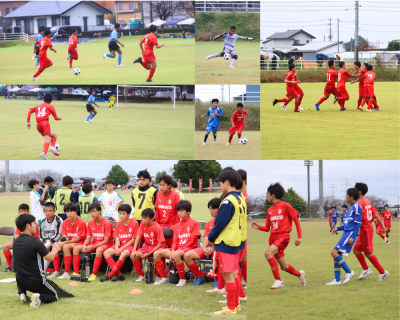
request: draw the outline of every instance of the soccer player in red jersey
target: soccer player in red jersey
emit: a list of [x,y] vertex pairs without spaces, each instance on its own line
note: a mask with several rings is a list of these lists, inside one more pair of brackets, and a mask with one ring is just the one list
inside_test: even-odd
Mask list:
[[338,73],[337,94],[337,100],[341,108],[340,111],[344,111],[348,110],[343,106],[345,105],[345,101],[349,100],[349,96],[347,91],[345,87],[346,85],[346,79],[352,77],[357,77],[357,75],[354,75],[347,71],[345,66],[345,62],[341,61],[340,60],[339,65],[340,69]]
[[[375,217],[373,220],[375,224],[376,228],[376,233],[381,236],[381,237],[386,243],[390,243],[385,236],[382,231],[382,227],[381,225]],[[377,213],[382,221],[384,221],[384,219],[382,215],[377,211]],[[387,231],[386,232],[387,234]]]
[[44,103],[38,106],[29,109],[27,119],[27,128],[31,129],[30,117],[32,113],[36,113],[37,128],[38,132],[44,137],[44,143],[43,150],[40,156],[45,160],[47,160],[47,154],[50,144],[50,150],[55,156],[59,156],[59,154],[55,147],[57,136],[55,133],[50,130],[49,116],[52,114],[55,120],[62,120],[62,118],[57,116],[56,112],[54,108],[51,104],[53,98],[52,94],[48,92],[44,96]]
[[367,72],[365,72],[363,77],[364,87],[364,98],[361,103],[360,108],[363,110],[362,108],[367,100],[368,101],[368,105],[367,110],[371,112],[374,108],[372,105],[375,99],[375,110],[380,111],[379,107],[376,103],[376,99],[374,91],[374,80],[377,74],[373,72],[373,66],[369,64],[367,66]]
[[[141,39],[139,44],[142,52],[143,59],[140,57],[135,59],[133,63],[140,63],[146,70],[150,70],[149,76],[146,82],[152,82],[152,78],[155,72],[156,68],[156,58],[153,51],[154,45],[158,49],[166,45],[163,43],[159,45],[156,34],[157,32],[157,26],[151,25],[149,29],[150,33],[146,35],[143,39]],[[143,42],[145,44],[145,48],[143,51]]]
[[290,64],[289,67],[289,71],[288,71],[284,81],[287,85],[286,89],[287,91],[286,98],[280,99],[274,99],[273,104],[273,106],[277,104],[279,102],[284,102],[281,106],[284,111],[286,111],[286,107],[288,103],[294,99],[295,99],[295,108],[294,112],[300,112],[298,111],[299,101],[298,94],[296,90],[295,85],[300,82],[295,78],[295,73],[296,69],[294,64]]
[[295,242],[296,246],[300,245],[302,238],[302,233],[298,216],[299,212],[292,207],[289,203],[281,201],[285,191],[283,187],[278,182],[269,186],[267,196],[268,202],[274,204],[267,210],[266,225],[263,227],[255,222],[252,223],[252,228],[267,232],[271,229],[271,234],[269,240],[270,247],[266,250],[265,255],[271,267],[272,272],[275,278],[275,282],[271,287],[271,289],[278,289],[284,286],[279,273],[278,263],[282,270],[296,276],[300,279],[302,286],[306,286],[305,272],[303,270],[298,271],[286,262],[284,252],[290,241],[290,233],[292,229],[292,221],[294,221],[296,226],[298,237]]
[[[352,84],[358,82],[359,82],[359,97],[357,105],[357,110],[364,111],[364,110],[361,106],[362,103],[364,98],[364,79],[363,81],[364,75],[367,71],[367,69],[368,63],[363,63],[362,67],[360,61],[356,61],[355,63],[354,61],[354,66],[358,75],[358,79],[350,82]],[[375,95],[372,103],[377,110],[379,107],[377,104],[377,100]]]
[[354,246],[353,251],[360,263],[363,269],[363,271],[357,279],[361,280],[372,274],[372,270],[368,268],[363,252],[365,255],[379,272],[378,281],[382,281],[390,274],[381,265],[375,255],[373,255],[373,228],[371,224],[373,217],[379,222],[382,227],[382,232],[386,231],[384,224],[377,213],[377,210],[373,206],[370,201],[365,198],[365,195],[368,191],[368,186],[364,183],[356,183],[355,187],[359,192],[359,198],[358,202],[362,209],[362,222],[358,237]]
[[336,66],[334,60],[329,60],[328,63],[329,68],[327,71],[327,81],[326,85],[324,89],[324,97],[323,97],[315,104],[317,112],[318,111],[320,111],[319,107],[322,102],[328,99],[331,94],[335,95],[334,103],[336,102],[336,98],[338,93],[336,88],[335,86],[335,82],[338,77],[338,73],[335,70]]
[[328,218],[330,229],[330,233],[332,229],[332,217],[331,212],[333,211],[332,208],[332,206],[328,212]]
[[77,40],[77,31],[75,28],[72,32],[71,37],[70,35],[69,40],[68,55],[67,60],[69,60],[69,63],[71,69],[72,67],[72,60],[78,60],[77,44],[81,42]]
[[[297,79],[297,75],[295,70],[293,73],[295,81],[297,81],[299,82],[294,85],[296,91],[298,95],[299,100],[298,101],[298,110],[305,110],[301,107],[301,103],[304,96],[304,92],[303,91],[298,84],[299,83],[301,83],[301,81]],[[290,64],[294,64],[295,66],[295,60],[290,58],[288,62],[290,66]]]
[[[389,210],[389,206],[387,205],[385,205],[385,209],[382,213],[382,214],[384,218],[384,222],[386,229],[386,238],[390,237],[389,236],[389,233],[391,230],[392,212]],[[387,242],[388,243],[390,243],[388,239]]]
[[[142,211],[142,221],[139,228],[131,255],[131,259],[134,267],[139,276],[135,282],[139,282],[144,280],[144,274],[142,268],[141,259],[146,259],[149,257],[154,256],[155,263],[157,271],[165,277],[156,279],[155,284],[163,280],[163,284],[168,282],[165,272],[165,263],[160,259],[156,259],[154,253],[167,247],[163,229],[157,222],[153,221],[155,213],[152,209],[148,208]],[[144,246],[138,249],[139,242],[144,242]]]
[[[101,216],[101,205],[97,202],[91,204],[88,209],[93,220],[90,221],[87,226],[86,238],[84,244],[82,248],[82,253],[87,253],[96,252],[96,256],[94,261],[92,273],[89,277],[88,281],[93,281],[97,279],[97,273],[101,265],[104,251],[105,251],[113,245],[113,224],[106,218]],[[93,241],[91,241],[92,235],[93,237]]]
[[[64,255],[65,269],[65,273],[61,276],[57,279],[68,279],[72,275],[79,275],[79,271],[81,259],[80,256],[86,235],[86,224],[85,220],[77,216],[78,209],[76,203],[70,202],[64,205],[64,211],[68,218],[63,222],[61,233],[63,237],[67,240],[60,243],[61,251],[62,249]],[[71,274],[71,260],[73,264],[74,273]]]
[[47,50],[49,47],[51,51],[57,52],[56,50],[52,48],[52,44],[50,38],[51,35],[50,30],[46,30],[45,32],[44,30],[44,37],[36,42],[35,41],[35,45],[39,45],[39,57],[40,67],[37,71],[32,77],[31,80],[36,81],[37,81],[37,76],[38,76],[47,68],[51,67],[53,64],[51,60],[47,58]]
[[[138,222],[134,219],[130,219],[131,206],[127,204],[123,204],[118,207],[119,217],[119,221],[116,225],[114,231],[115,245],[112,246],[104,252],[104,257],[111,270],[109,274],[99,279],[102,282],[110,280],[115,281],[124,281],[125,277],[119,271],[123,266],[127,257],[132,253],[134,241],[135,242],[139,226]],[[120,257],[116,263],[112,257],[112,256]]]
[[237,130],[238,134],[238,142],[240,145],[241,141],[241,134],[243,130],[244,126],[244,116],[246,115],[248,119],[248,123],[250,123],[250,117],[247,111],[243,110],[243,104],[241,103],[237,103],[237,109],[233,114],[231,118],[232,127],[230,129],[228,133],[229,133],[229,142],[225,145],[230,145],[234,134],[235,134]]

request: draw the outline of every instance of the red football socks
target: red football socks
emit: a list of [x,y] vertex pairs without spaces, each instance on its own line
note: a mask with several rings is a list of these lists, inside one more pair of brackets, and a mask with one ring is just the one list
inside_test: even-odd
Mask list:
[[303,97],[302,96],[299,96],[299,105],[300,107]]
[[295,110],[293,111],[298,111],[299,101],[295,101]]
[[367,100],[366,98],[363,98],[361,102],[361,107],[363,107]]
[[43,146],[43,151],[46,155],[47,154],[49,147],[49,143],[47,142],[45,142]]
[[377,100],[372,100],[372,105],[373,103],[374,107],[378,109],[379,107],[376,101]]
[[361,101],[362,101],[359,97],[357,104],[357,109],[359,109],[360,104],[361,106]]
[[55,147],[56,142],[57,138],[55,137],[51,137],[51,147]]
[[79,254],[77,255],[73,255],[73,265],[74,271],[75,273],[79,273],[80,269],[79,271],[81,259]]
[[289,265],[288,264],[288,269],[285,271],[287,272],[298,277],[300,277],[300,275],[301,275],[299,271],[296,270],[293,266]]
[[143,278],[144,274],[142,269],[142,265],[140,260],[136,260],[138,261],[134,261],[133,264],[134,267],[139,276],[142,276]]
[[226,291],[227,305],[230,310],[234,310],[237,305],[236,304],[236,282],[232,283],[226,283]]
[[288,100],[285,98],[281,99],[278,99],[277,102],[285,102]]
[[167,278],[166,273],[166,267],[163,261],[161,260],[157,261],[155,261],[156,270],[157,270],[159,275],[160,275],[161,278]]
[[243,289],[242,287],[241,289],[241,284],[239,276],[238,275],[235,279],[236,288],[235,299],[235,307],[239,305],[240,289],[244,290]]
[[275,279],[281,281],[279,270],[279,267],[277,262],[275,258],[273,257],[269,259],[267,259],[271,267],[271,270],[273,274]]
[[242,259],[241,264],[241,272],[244,280],[247,284],[247,260],[243,261]]
[[156,69],[155,68],[151,68],[150,70],[150,74],[149,75],[148,80],[151,80],[154,74]]
[[238,132],[238,137],[240,140],[241,136],[241,133]]
[[203,278],[203,276],[201,272],[198,267],[197,263],[192,263],[194,264],[188,265],[189,270],[193,273],[196,278]]
[[343,100],[339,102],[340,106],[341,106],[341,110],[344,110],[345,100]]
[[235,278],[235,282],[237,278],[238,279],[238,283],[239,285],[237,287],[238,292],[238,296],[240,296],[242,298],[246,297],[246,295],[244,291],[243,287],[241,283],[241,276],[242,278],[240,267],[238,267],[238,275],[236,279]]
[[142,61],[139,63],[147,70],[149,70],[149,68],[147,64]]
[[9,268],[11,268],[12,262],[11,263],[12,259],[12,256],[10,251],[5,251],[4,254],[7,262],[9,266]]
[[360,254],[356,255],[356,257],[360,263],[363,269],[364,270],[368,270],[368,266],[365,259],[364,255],[362,253],[358,253]]
[[96,255],[94,262],[92,274],[96,275],[97,276],[98,271],[102,263],[102,257],[97,257]]
[[222,289],[225,287],[225,281],[223,277],[222,270],[222,268],[218,267],[218,286],[217,288],[221,290]]
[[64,256],[64,262],[65,272],[69,274],[72,272],[70,272],[71,266],[72,256]]
[[370,261],[379,272],[380,274],[384,274],[385,272],[384,268],[381,265],[376,257],[376,256],[373,255],[369,257],[369,259]]
[[184,263],[182,261],[180,264],[176,264],[177,269],[180,280],[186,280],[185,275]]
[[113,269],[115,265],[115,262],[113,258],[111,257],[107,258],[106,257],[106,261],[108,265],[109,265],[111,269]]
[[[118,259],[116,263],[114,261],[111,257],[106,259],[107,262],[112,269],[108,275],[108,278],[111,279],[115,274],[121,275],[121,272],[119,271],[123,266],[125,262],[125,261]],[[113,262],[113,266],[111,267],[111,265],[108,260],[111,259]]]
[[230,135],[229,138],[229,143],[231,143],[233,136],[234,135]]
[[39,68],[39,70],[32,76],[35,78],[41,74],[45,69],[43,68]]
[[384,233],[383,235],[382,231],[380,231],[379,234],[383,240],[385,238]]
[[367,108],[368,110],[371,109],[373,100],[370,99],[368,102],[368,107]]
[[321,98],[317,103],[319,105],[326,100],[326,97],[325,96]]
[[60,256],[55,256],[54,261],[53,259],[53,264],[55,271],[58,271],[59,273],[60,269]]

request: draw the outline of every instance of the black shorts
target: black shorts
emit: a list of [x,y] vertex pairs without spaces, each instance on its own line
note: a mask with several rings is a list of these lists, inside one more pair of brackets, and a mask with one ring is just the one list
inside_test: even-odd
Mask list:
[[109,44],[109,49],[110,53],[113,51],[118,51],[120,48],[116,42],[114,41],[110,41]]
[[88,104],[86,105],[87,111],[87,112],[91,112],[95,110],[90,104]]
[[36,55],[39,55],[39,47],[36,47]]

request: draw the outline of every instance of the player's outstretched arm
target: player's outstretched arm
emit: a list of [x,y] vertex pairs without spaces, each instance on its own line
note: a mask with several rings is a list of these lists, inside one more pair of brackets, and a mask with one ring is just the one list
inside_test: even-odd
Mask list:
[[246,37],[238,35],[236,35],[236,37],[237,39],[250,40],[250,41],[255,39],[251,37]]
[[55,109],[53,108],[54,109],[50,109],[51,114],[53,115],[54,119],[58,121],[61,120],[62,120],[62,118],[57,116]]
[[163,43],[159,45],[158,44],[154,46],[158,49],[160,48],[166,45],[164,44],[166,43]]
[[225,33],[218,35],[214,37],[210,37],[210,40],[213,41],[214,41],[220,38],[224,38],[228,33],[229,32],[225,32]]
[[27,128],[30,129],[31,129],[31,124],[30,122],[31,114],[34,113],[34,108],[30,108],[28,112],[27,121]]
[[113,39],[118,43],[123,47],[124,47],[124,43],[123,45],[118,39]]
[[246,113],[246,114],[248,118],[248,122],[250,125],[250,117],[248,113]]

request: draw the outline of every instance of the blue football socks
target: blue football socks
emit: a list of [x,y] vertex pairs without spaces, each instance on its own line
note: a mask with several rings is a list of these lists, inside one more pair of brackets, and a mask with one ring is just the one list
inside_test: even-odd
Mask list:
[[347,264],[344,260],[342,256],[339,256],[335,258],[336,261],[343,270],[347,273],[351,273],[351,271]]
[[334,272],[335,278],[337,282],[340,282],[341,270],[341,268],[339,264],[338,263],[334,263]]
[[39,64],[39,59],[37,57],[36,66],[36,68]]
[[93,119],[96,115],[98,113],[94,113],[92,114],[90,119]]
[[116,58],[111,54],[106,54],[107,57],[112,58]]
[[90,120],[91,118],[91,114],[89,114],[86,120],[86,122]]
[[67,60],[69,60],[71,56],[71,54],[69,54],[67,58]]
[[122,54],[119,54],[118,57],[118,65],[121,65],[122,58]]

